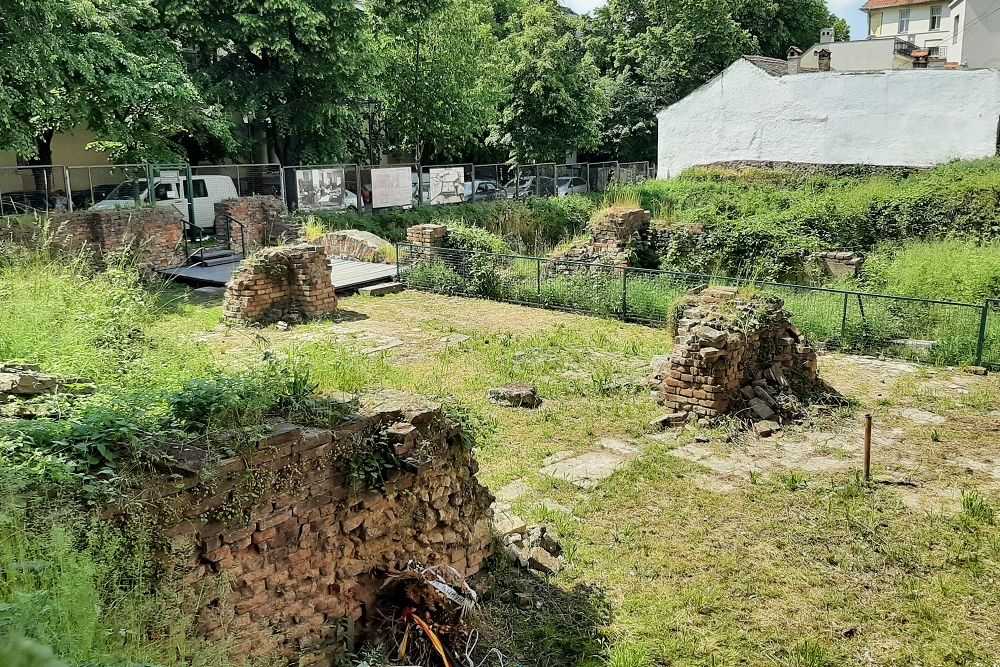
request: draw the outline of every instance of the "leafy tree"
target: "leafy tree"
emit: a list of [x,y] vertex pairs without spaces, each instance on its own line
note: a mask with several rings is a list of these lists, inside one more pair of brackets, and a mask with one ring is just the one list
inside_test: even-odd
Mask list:
[[527,4],[503,44],[503,55],[509,64],[502,77],[504,100],[499,119],[491,133],[492,142],[509,150],[511,158],[521,162],[563,161],[570,152],[595,146],[600,135],[598,121],[606,102],[599,84],[599,71],[577,36],[578,20],[551,0]]
[[849,28],[844,20],[832,15],[824,0],[734,0],[733,18],[758,41],[760,55],[784,59],[789,47],[794,46],[805,49],[819,41],[820,30],[827,27],[836,27],[837,39],[849,39]]
[[228,127],[218,108],[205,103],[185,71],[178,46],[156,22],[157,13],[148,0],[10,0],[0,17],[0,144],[41,164],[50,164],[52,135],[86,124],[102,138],[100,146],[121,159],[174,159],[183,152],[176,140],[198,126],[225,140]]
[[682,98],[730,64],[742,54],[757,52],[757,41],[732,18],[729,3],[713,0],[610,0],[607,6],[598,9],[587,30],[587,45],[605,74],[603,81],[610,103],[607,114],[601,119],[604,150],[622,159],[653,160],[656,154],[656,111]]
[[388,30],[379,36],[379,52],[383,54],[383,68],[378,77],[378,94],[385,102],[387,127],[391,148],[411,154],[420,163],[429,152],[439,159],[458,159],[464,147],[484,134],[494,120],[499,99],[499,64],[496,57],[499,43],[494,32],[493,15],[488,6],[473,0],[452,0],[417,23],[406,26],[400,31]]
[[245,116],[283,164],[339,161],[358,149],[374,46],[370,22],[352,0],[158,0],[166,21],[178,38],[195,52],[191,68],[198,73],[200,83],[211,96],[234,112]]

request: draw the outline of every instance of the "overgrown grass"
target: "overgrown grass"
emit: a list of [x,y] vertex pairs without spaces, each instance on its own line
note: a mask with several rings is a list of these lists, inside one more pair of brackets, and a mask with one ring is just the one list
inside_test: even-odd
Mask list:
[[1000,298],[1000,242],[978,243],[972,240],[948,239],[933,241],[916,241],[903,244],[886,244],[879,246],[864,264],[863,283],[872,290],[920,298],[980,303],[988,299]]
[[184,614],[179,603],[185,595],[197,595],[197,591],[177,586],[153,587],[156,570],[145,535],[132,529],[126,533],[79,515],[65,514],[55,522],[30,525],[7,496],[0,517],[0,655],[6,659],[3,664],[33,667],[55,664],[56,655],[63,665],[185,664],[195,667],[222,667],[231,663],[226,656],[227,643],[196,639],[192,619]]
[[[448,261],[414,262],[404,276],[408,285],[447,294],[459,294],[658,324],[670,323],[686,290],[710,277],[639,271],[629,271],[627,280],[612,267],[565,268],[553,263],[477,254],[460,257],[449,256]],[[928,304],[884,297],[766,285],[755,289],[782,298],[792,320],[812,342],[843,350],[881,354],[945,364],[971,364],[977,360],[981,308],[958,305]],[[1000,341],[994,328],[989,329],[984,361],[992,364],[1000,362],[994,341]]]

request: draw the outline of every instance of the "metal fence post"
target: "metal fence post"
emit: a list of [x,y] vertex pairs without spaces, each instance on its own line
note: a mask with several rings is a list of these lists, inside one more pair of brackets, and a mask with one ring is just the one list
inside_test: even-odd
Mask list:
[[62,166],[63,171],[65,194],[69,213],[74,211],[73,203],[72,190],[69,170],[67,166]]
[[845,292],[843,300],[842,314],[841,331],[840,336],[841,346],[842,350],[846,344],[846,328],[847,324],[848,302],[849,294]]
[[[155,205],[154,181],[154,171],[153,166],[147,163],[145,166],[147,177],[146,181],[147,187],[147,196],[148,202],[151,206]],[[138,200],[138,187],[136,187],[136,197]]]
[[622,270],[622,314],[621,316],[622,320],[626,320],[628,311],[627,295],[628,277],[628,267],[624,267]]
[[985,349],[986,335],[988,325],[990,305],[991,301],[987,300],[984,304],[982,309],[978,337],[976,355],[976,366],[982,366]]
[[541,280],[541,258],[536,258],[536,296],[538,303],[542,303]]

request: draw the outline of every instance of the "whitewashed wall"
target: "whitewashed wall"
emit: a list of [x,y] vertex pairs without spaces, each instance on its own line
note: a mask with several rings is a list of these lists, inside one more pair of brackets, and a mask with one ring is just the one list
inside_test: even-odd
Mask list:
[[697,91],[658,114],[658,178],[669,178],[692,166],[730,160],[800,162],[805,163],[928,166],[956,159],[972,159],[996,155],[1000,114],[1000,71],[901,70],[870,73],[831,72],[772,77],[742,58]]

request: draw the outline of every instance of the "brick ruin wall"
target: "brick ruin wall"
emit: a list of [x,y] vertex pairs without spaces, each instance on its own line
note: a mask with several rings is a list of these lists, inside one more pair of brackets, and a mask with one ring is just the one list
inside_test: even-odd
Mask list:
[[264,248],[242,263],[227,286],[224,299],[223,312],[227,319],[244,323],[266,323],[280,320],[297,321],[320,318],[331,315],[336,311],[337,299],[325,253],[321,247],[303,244]]
[[[576,262],[609,264],[618,267],[634,266],[635,253],[648,246],[650,241],[650,213],[640,208],[611,207],[596,213],[590,224],[590,236],[586,241],[578,242],[552,259]],[[566,269],[567,265],[561,265],[560,270]]]
[[282,240],[289,241],[298,238],[298,225],[289,214],[282,199],[272,196],[249,196],[217,202],[214,206],[215,216],[227,215],[242,223],[243,227],[232,225],[232,248],[238,252],[242,250],[242,243],[245,234],[246,250],[248,255],[265,246]]
[[328,257],[340,259],[377,263],[386,263],[391,262],[386,250],[393,247],[390,242],[372,233],[360,230],[351,229],[328,232],[314,241],[318,245],[322,245]]
[[[478,466],[470,449],[464,444],[461,427],[448,419],[439,405],[428,404],[394,391],[371,398],[351,421],[332,429],[309,428],[287,424],[277,425],[252,453],[208,463],[202,450],[179,450],[162,479],[146,485],[144,502],[159,529],[165,575],[181,591],[190,592],[187,610],[197,619],[196,632],[210,639],[236,638],[236,656],[329,657],[348,626],[358,635],[376,619],[377,594],[388,574],[402,570],[411,562],[427,565],[450,565],[467,577],[477,572],[492,549],[490,492],[476,480]],[[384,489],[370,489],[353,480],[350,461],[373,445],[390,448],[400,464],[385,478]],[[106,511],[105,518],[113,518],[120,509]]]
[[782,411],[776,396],[785,390],[808,391],[819,385],[817,353],[801,332],[792,325],[780,299],[762,296],[741,297],[735,288],[717,288],[704,289],[683,306],[675,323],[674,350],[659,368],[654,369],[654,383],[658,401],[678,414],[687,413],[697,417],[712,418],[731,413],[741,414],[749,420],[780,418]]
[[0,220],[0,235],[13,243],[27,247],[40,247],[50,242],[58,250],[72,253],[83,252],[90,254],[98,266],[103,266],[107,254],[134,252],[141,267],[150,271],[178,265],[183,262],[182,223],[176,212],[159,207],[139,207],[124,209],[116,209],[52,214],[51,223],[42,229],[34,221],[28,222],[15,218]]

